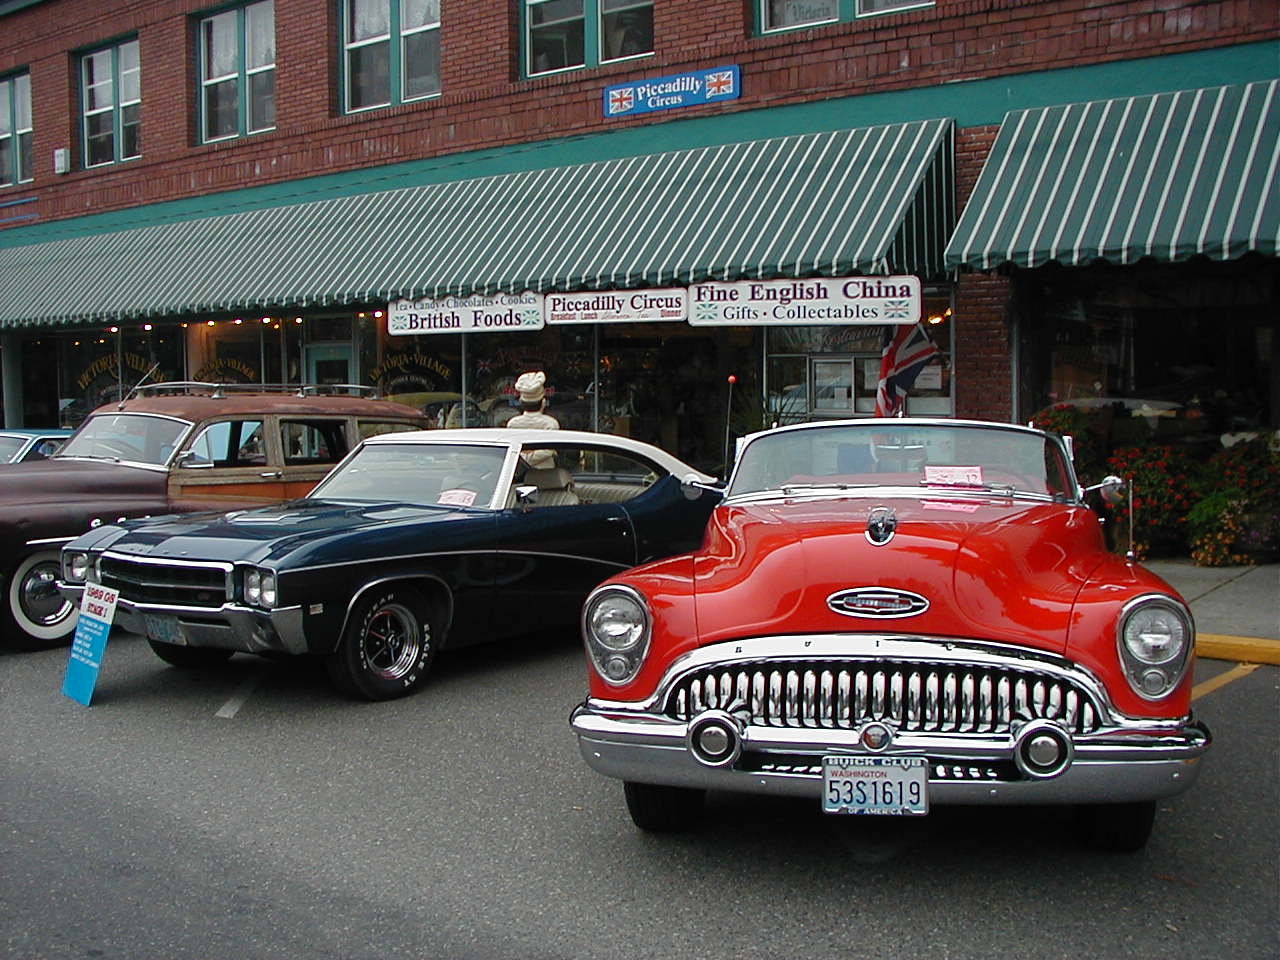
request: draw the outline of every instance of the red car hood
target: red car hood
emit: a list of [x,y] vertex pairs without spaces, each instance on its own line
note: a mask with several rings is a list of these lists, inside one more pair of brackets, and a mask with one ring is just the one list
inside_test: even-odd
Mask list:
[[[980,639],[1026,645],[1060,654],[1065,651],[1072,604],[1103,548],[1095,517],[1084,507],[997,499],[848,497],[726,505],[718,508],[709,526],[706,546],[694,562],[699,641],[704,644],[745,637],[813,633],[884,633]],[[827,604],[831,595],[857,587],[885,587],[916,594],[928,601],[928,609],[910,616],[887,618],[852,616],[836,612]],[[896,534],[886,545],[874,545],[866,538],[869,511],[876,507],[891,507],[897,518]]]

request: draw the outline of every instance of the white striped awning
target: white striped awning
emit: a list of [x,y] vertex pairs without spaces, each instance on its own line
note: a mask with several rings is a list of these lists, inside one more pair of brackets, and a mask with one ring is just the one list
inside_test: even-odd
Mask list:
[[1129,265],[1145,258],[1172,263],[1197,256],[1228,261],[1252,253],[1275,257],[1280,233],[1280,81],[1270,81],[1016,111],[1007,114],[978,182],[945,252],[947,268],[993,269],[1006,263],[1029,268],[1052,262],[1078,266],[1100,260]]
[[401,298],[685,285],[701,281],[910,273],[934,277],[942,270],[942,248],[954,222],[953,122],[942,119],[770,139],[418,186],[0,248],[0,326],[107,321],[230,311],[386,302]]

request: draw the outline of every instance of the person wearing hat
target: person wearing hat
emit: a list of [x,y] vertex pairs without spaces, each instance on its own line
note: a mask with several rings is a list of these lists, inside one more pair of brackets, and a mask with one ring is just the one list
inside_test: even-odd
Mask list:
[[[522,412],[507,422],[506,426],[511,428],[555,430],[561,427],[556,419],[545,412],[547,405],[545,388],[546,376],[543,370],[523,373],[515,382],[515,388],[518,394]],[[531,450],[524,453],[526,461],[534,468],[547,468],[555,466],[555,456],[552,450]]]

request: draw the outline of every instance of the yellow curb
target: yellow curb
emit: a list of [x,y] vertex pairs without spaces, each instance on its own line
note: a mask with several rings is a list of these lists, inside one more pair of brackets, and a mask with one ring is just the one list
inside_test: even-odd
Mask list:
[[1198,634],[1196,641],[1197,655],[1203,658],[1243,662],[1280,665],[1280,640],[1224,635]]

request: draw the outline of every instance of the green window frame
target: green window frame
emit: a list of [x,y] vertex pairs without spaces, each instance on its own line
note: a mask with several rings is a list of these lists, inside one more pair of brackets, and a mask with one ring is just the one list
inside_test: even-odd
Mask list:
[[346,114],[435,98],[441,96],[441,31],[440,0],[341,0],[341,67],[343,108]]
[[139,158],[141,154],[141,77],[138,40],[134,38],[85,53],[80,60],[82,164],[86,169]]
[[522,70],[527,78],[595,67],[605,64],[651,56],[654,52],[654,0],[521,0]]
[[757,32],[763,35],[810,28],[868,17],[897,13],[908,10],[934,6],[936,0],[755,0]]
[[275,32],[273,0],[259,1],[223,9],[202,16],[198,25],[199,102],[198,109],[201,142],[210,143],[273,130],[275,126]]
[[32,150],[33,131],[30,78],[29,73],[23,72],[0,77],[0,187],[33,181]]

